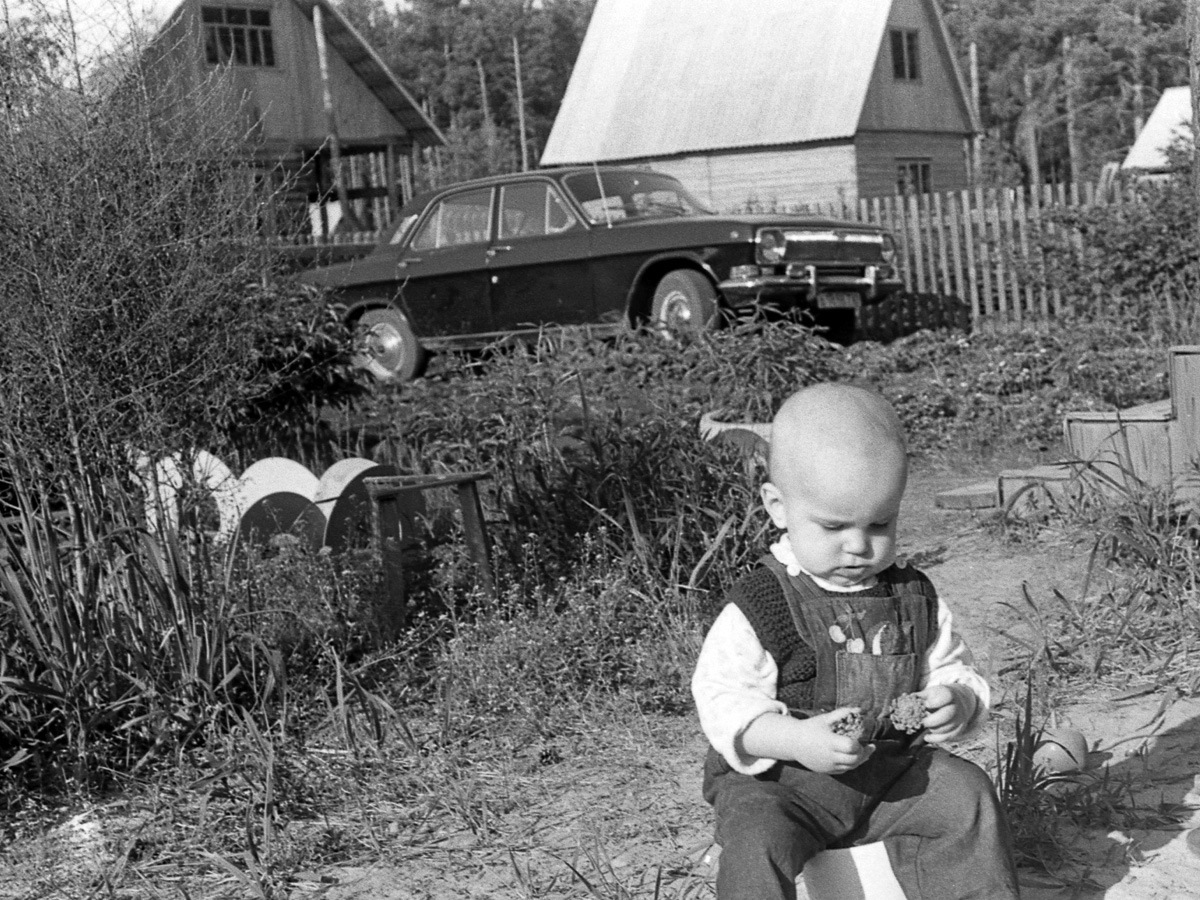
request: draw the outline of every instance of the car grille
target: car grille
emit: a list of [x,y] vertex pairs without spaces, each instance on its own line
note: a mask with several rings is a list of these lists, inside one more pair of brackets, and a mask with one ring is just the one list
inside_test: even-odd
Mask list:
[[802,232],[788,232],[785,261],[814,263],[827,262],[877,262],[882,260],[882,243],[854,240],[839,240],[832,236],[819,235],[807,235]]
[[840,264],[818,264],[817,267],[818,274],[823,277],[833,276],[862,277],[864,274],[865,266],[861,264],[854,265]]

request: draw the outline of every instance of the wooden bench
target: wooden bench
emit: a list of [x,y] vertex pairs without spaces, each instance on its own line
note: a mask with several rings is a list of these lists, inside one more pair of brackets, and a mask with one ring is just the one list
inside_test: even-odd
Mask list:
[[477,486],[479,482],[492,477],[489,473],[468,472],[442,475],[407,475],[368,477],[363,480],[372,504],[372,525],[375,547],[380,556],[384,572],[387,602],[380,618],[386,639],[394,638],[405,625],[407,608],[402,549],[400,498],[406,494],[441,489],[455,489],[462,517],[467,550],[485,592],[494,597],[496,590],[490,555],[490,549]]

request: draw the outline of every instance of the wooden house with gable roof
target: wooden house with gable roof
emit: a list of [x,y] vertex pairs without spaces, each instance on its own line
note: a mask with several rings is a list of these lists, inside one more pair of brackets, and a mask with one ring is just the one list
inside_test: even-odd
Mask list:
[[717,210],[737,209],[751,202],[780,206],[965,188],[968,182],[970,139],[979,127],[936,0],[599,0],[540,164],[641,163],[677,176]]
[[[377,53],[328,0],[183,0],[153,39],[143,59],[143,71],[161,80],[170,79],[172,90],[182,95],[214,74],[246,118],[250,152],[260,161],[282,164],[296,175],[298,191],[311,202],[336,198],[339,193],[348,200],[387,197],[393,212],[407,193],[399,164],[421,148],[445,144],[443,135]],[[376,171],[367,184],[336,190],[340,166],[369,153]],[[385,222],[367,222],[364,227],[379,228]]]

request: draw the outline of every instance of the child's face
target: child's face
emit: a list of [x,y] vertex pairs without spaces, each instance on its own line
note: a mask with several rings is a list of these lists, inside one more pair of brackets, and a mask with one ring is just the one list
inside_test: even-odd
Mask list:
[[902,450],[890,448],[875,454],[839,454],[831,449],[787,467],[780,480],[763,484],[762,499],[775,525],[786,530],[796,559],[806,571],[839,586],[848,587],[864,582],[890,566],[895,558],[896,526],[906,481],[906,466]]

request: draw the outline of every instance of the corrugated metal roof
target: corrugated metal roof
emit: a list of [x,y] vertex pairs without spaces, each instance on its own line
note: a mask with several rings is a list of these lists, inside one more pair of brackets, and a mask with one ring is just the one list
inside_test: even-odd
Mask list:
[[881,45],[891,5],[890,0],[599,0],[541,160],[543,165],[604,160],[635,159],[712,149],[785,144],[850,138],[855,132]]
[[1178,138],[1192,139],[1190,125],[1192,118],[1191,95],[1188,85],[1164,89],[1157,104],[1140,132],[1122,164],[1123,169],[1165,170],[1169,166],[1165,151]]

